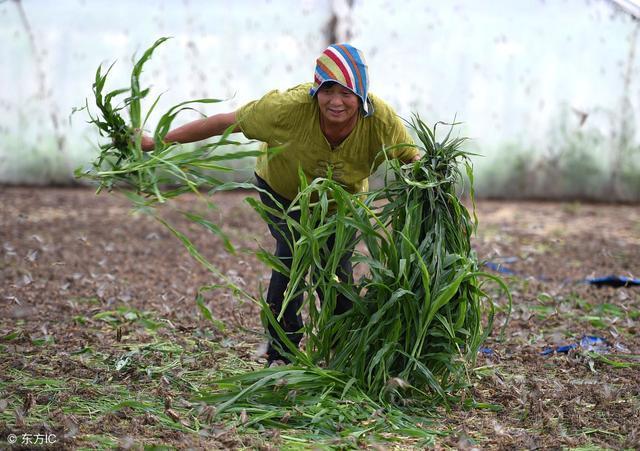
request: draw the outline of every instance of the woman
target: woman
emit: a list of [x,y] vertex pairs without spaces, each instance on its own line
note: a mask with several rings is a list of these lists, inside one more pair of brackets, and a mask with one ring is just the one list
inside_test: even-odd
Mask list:
[[[166,133],[165,141],[183,143],[193,142],[221,134],[233,125],[248,138],[262,141],[265,147],[283,147],[282,151],[269,157],[260,157],[256,164],[257,186],[266,191],[286,207],[299,191],[298,171],[300,167],[309,180],[329,174],[352,193],[367,191],[368,177],[383,160],[380,153],[383,148],[400,144],[413,144],[412,139],[392,108],[377,97],[368,93],[368,72],[362,52],[348,44],[335,44],[328,47],[316,61],[314,82],[296,86],[284,92],[272,91],[261,98],[245,105],[235,112],[220,114],[194,121]],[[289,266],[292,259],[292,251],[288,243],[293,241],[286,224],[280,219],[271,216],[270,232],[276,241],[275,255]],[[301,339],[302,321],[298,311],[303,299],[301,295],[289,303],[280,324],[296,345]],[[267,301],[276,315],[280,313],[284,295],[289,280],[285,275],[273,270],[267,295]],[[268,363],[288,360],[281,352],[284,347],[273,330],[269,327],[270,341],[267,353]],[[392,150],[390,156],[408,162],[418,160],[418,152],[414,147],[406,146]],[[353,277],[349,254],[342,259],[338,276],[345,283],[352,281]],[[335,313],[341,313],[351,308],[347,298],[338,297]],[[143,150],[151,150],[154,146],[153,140],[145,135],[142,139]],[[273,200],[267,194],[260,192],[263,204],[274,206]]]

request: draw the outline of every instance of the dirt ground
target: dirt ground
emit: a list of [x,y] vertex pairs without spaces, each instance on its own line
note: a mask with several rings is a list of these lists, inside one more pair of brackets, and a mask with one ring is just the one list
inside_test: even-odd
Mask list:
[[[247,370],[264,364],[259,351],[262,340],[257,306],[214,288],[203,295],[213,317],[227,325],[216,327],[202,317],[194,301],[199,287],[220,282],[220,278],[204,269],[163,225],[144,213],[131,211],[131,204],[123,195],[96,194],[90,189],[0,187],[0,448],[12,433],[18,438],[17,446],[30,447],[19,439],[39,434],[56,436],[52,448],[117,446],[127,449],[152,444],[165,444],[181,448],[279,448],[278,433],[252,434],[207,421],[207,411],[184,400],[187,385],[204,384],[225,369]],[[501,265],[513,295],[513,311],[503,340],[495,329],[472,375],[474,399],[501,408],[446,411],[433,427],[447,434],[437,440],[436,448],[522,449],[594,447],[640,449],[640,287],[597,287],[585,282],[586,278],[610,275],[640,277],[640,205],[479,201],[479,228],[473,244],[479,259]],[[261,246],[273,246],[265,226],[243,199],[252,193],[235,191],[213,198],[219,209],[210,213],[238,246],[237,255],[226,253],[220,240],[182,218],[178,210],[196,207],[197,199],[188,196],[162,211],[173,224],[193,238],[194,244],[221,272],[254,295],[267,288],[269,273],[252,253]],[[599,353],[578,346],[566,353],[541,354],[545,348],[579,343],[583,336],[596,336],[606,341]],[[504,321],[506,300],[499,295],[498,323]],[[187,418],[200,418],[198,429]]]

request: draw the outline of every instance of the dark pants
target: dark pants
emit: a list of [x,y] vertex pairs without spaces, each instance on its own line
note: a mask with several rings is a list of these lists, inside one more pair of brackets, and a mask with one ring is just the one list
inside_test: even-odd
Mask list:
[[[292,262],[292,245],[298,237],[289,230],[285,220],[269,214],[269,218],[274,223],[269,225],[270,234],[276,239],[276,247],[274,255],[279,258],[286,267],[290,269]],[[303,297],[301,293],[290,300],[279,324],[287,334],[289,339],[296,345],[301,341],[303,322],[299,311],[303,301]],[[273,269],[267,294],[267,302],[276,318],[280,313],[286,288],[289,282],[289,277]],[[280,359],[287,361],[279,351],[279,347],[286,351],[286,347],[278,337],[276,332],[270,324],[268,330],[270,338],[267,354],[270,361]],[[351,262],[352,250],[347,252],[341,259],[337,273],[339,280],[344,283],[353,283],[353,270]],[[256,175],[258,187],[268,192],[286,209],[292,202],[279,195],[262,179]],[[335,314],[343,313],[351,308],[351,301],[339,293],[336,300]],[[279,208],[267,194],[259,192],[262,203],[274,209]],[[327,242],[330,253],[334,248],[335,235],[331,235]],[[297,221],[300,221],[300,211],[290,213],[290,217]],[[322,303],[324,293],[318,292],[319,297]]]

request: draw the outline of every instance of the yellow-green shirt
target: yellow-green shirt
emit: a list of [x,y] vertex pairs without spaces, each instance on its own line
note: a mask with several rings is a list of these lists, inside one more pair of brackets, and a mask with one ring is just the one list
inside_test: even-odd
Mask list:
[[[413,144],[413,140],[392,108],[379,98],[369,93],[369,97],[374,109],[373,115],[366,117],[359,116],[355,128],[340,145],[332,149],[321,130],[317,100],[309,95],[311,83],[296,86],[284,92],[274,90],[240,108],[236,114],[240,128],[246,137],[264,142],[266,148],[283,147],[282,151],[271,156],[260,156],[256,164],[256,173],[276,192],[291,201],[299,191],[298,167],[301,167],[309,182],[318,177],[326,177],[330,168],[332,178],[340,183],[351,193],[366,191],[368,187],[368,177],[384,160],[384,156],[380,153],[383,148],[399,144]],[[389,157],[409,161],[418,151],[413,147],[400,147],[389,152]]]

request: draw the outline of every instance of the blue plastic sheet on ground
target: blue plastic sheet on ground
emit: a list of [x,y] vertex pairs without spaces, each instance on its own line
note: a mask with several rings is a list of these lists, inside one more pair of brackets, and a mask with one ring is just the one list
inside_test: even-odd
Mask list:
[[624,276],[608,275],[609,276],[591,278],[587,278],[586,282],[592,285],[599,286],[625,287],[628,286],[640,286],[640,279],[636,279]]
[[[640,279],[625,276],[611,275],[606,276],[589,278],[575,281],[575,283],[587,283],[598,287],[609,286],[618,288],[621,287],[640,286]],[[498,257],[495,259],[500,261],[487,261],[482,264],[488,268],[501,274],[513,276],[519,275],[518,273],[505,266],[504,263],[513,263],[519,259],[516,257]],[[548,280],[545,276],[539,276],[534,279],[542,281]],[[565,280],[565,282],[571,282],[571,280]]]
[[579,349],[599,353],[605,353],[610,351],[611,345],[603,338],[595,336],[583,336],[579,342],[566,345],[545,348],[541,353],[541,355],[547,355],[561,353],[567,353],[572,350]]
[[507,268],[500,263],[490,262],[485,262],[484,265],[493,270],[502,274],[511,275],[515,275],[517,274],[513,271]]

